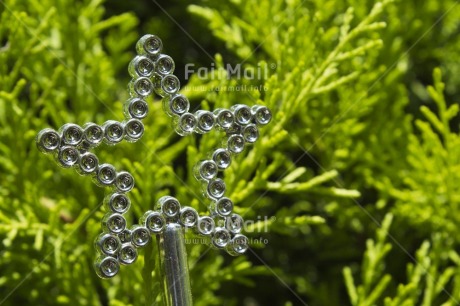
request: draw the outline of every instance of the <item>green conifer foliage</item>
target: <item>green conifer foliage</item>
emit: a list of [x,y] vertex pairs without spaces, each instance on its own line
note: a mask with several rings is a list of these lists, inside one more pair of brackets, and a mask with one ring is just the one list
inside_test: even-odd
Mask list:
[[[141,252],[138,261],[111,280],[100,280],[93,271],[94,239],[100,231],[104,193],[87,178],[79,177],[73,171],[58,168],[51,158],[45,158],[35,147],[35,134],[45,127],[57,128],[68,122],[79,124],[122,119],[122,104],[128,97],[126,85],[129,80],[127,66],[134,54],[135,41],[148,31],[162,37],[166,53],[173,55],[178,73],[184,84],[182,91],[192,102],[192,106],[210,110],[240,103],[266,105],[273,111],[273,122],[260,133],[262,139],[235,159],[225,174],[228,196],[234,200],[236,212],[255,222],[246,229],[252,244],[246,255],[235,258],[208,248],[207,244],[193,242],[195,236],[186,232],[189,265],[195,305],[399,305],[458,305],[460,301],[460,266],[458,225],[460,220],[460,138],[459,134],[460,68],[460,6],[456,0],[382,0],[276,0],[168,1],[137,1],[129,4],[93,0],[0,0],[0,305],[150,305],[161,302],[156,245]],[[220,143],[221,135],[177,137],[158,99],[149,98],[150,114],[145,121],[145,135],[139,143],[97,148],[99,158],[134,174],[136,182],[128,221],[135,221],[161,197],[169,193],[203,213],[208,205],[190,169]],[[185,64],[212,67],[215,73],[202,76],[197,72],[185,81]],[[255,77],[227,77],[228,64],[255,73]]]

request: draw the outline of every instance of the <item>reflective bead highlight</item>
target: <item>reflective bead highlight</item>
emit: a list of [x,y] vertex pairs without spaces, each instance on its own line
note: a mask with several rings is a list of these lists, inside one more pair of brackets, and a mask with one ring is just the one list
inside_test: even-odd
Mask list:
[[245,145],[244,138],[240,135],[232,135],[228,138],[227,143],[227,148],[230,152],[234,154],[238,154],[242,152],[244,149]]
[[225,222],[225,226],[227,230],[234,234],[240,233],[243,227],[243,219],[240,215],[236,214],[232,214],[232,215],[226,218]]
[[214,246],[218,248],[224,248],[229,242],[231,238],[231,236],[229,232],[224,228],[220,227],[217,227],[212,235],[211,241],[213,246]]
[[153,56],[155,56],[161,53],[162,47],[163,45],[161,40],[158,36],[149,34],[147,34],[140,38],[136,45],[136,50],[138,54],[147,54]]
[[212,158],[213,160],[216,164],[219,170],[224,170],[228,168],[231,164],[231,155],[228,150],[222,149],[218,149],[212,154]]
[[175,64],[173,60],[170,56],[164,54],[160,54],[162,55],[159,55],[155,62],[156,66],[156,70],[158,74],[164,75],[168,75],[173,73],[175,68]]
[[190,105],[189,100],[184,96],[179,94],[171,97],[165,97],[163,100],[163,108],[166,113],[170,116],[179,116],[189,111]]
[[120,266],[118,261],[116,258],[109,256],[100,256],[95,262],[95,270],[99,277],[104,278],[109,278],[113,277],[118,273]]
[[116,172],[115,167],[109,164],[100,164],[98,168],[95,179],[97,184],[102,187],[111,185],[115,182],[116,176]]
[[133,245],[139,248],[144,246],[149,242],[151,237],[149,231],[146,227],[140,226],[136,226],[132,227],[131,231],[132,235],[132,241]]
[[125,171],[123,171],[116,174],[115,185],[119,192],[129,192],[134,186],[134,180],[133,176],[129,173]]
[[159,212],[150,211],[143,215],[144,216],[141,223],[142,224],[149,230],[151,234],[156,234],[162,232],[166,224],[166,220],[164,218]]
[[210,181],[207,185],[206,191],[206,195],[212,199],[216,199],[221,198],[224,194],[226,189],[226,185],[222,179],[215,179]]
[[122,214],[128,211],[130,207],[131,203],[130,199],[129,198],[126,194],[115,192],[115,193],[108,195],[104,200],[104,204],[107,209],[113,212],[117,213]]
[[199,180],[203,180],[208,181],[212,179],[216,176],[218,172],[218,168],[215,162],[211,160],[205,160],[197,163],[194,168],[194,174],[196,179]]
[[92,147],[97,146],[101,143],[104,137],[104,131],[102,127],[94,123],[86,123],[83,127],[83,135],[85,143]]
[[59,165],[65,168],[74,167],[77,163],[80,155],[78,151],[75,147],[69,146],[63,146],[65,147],[61,147],[57,155],[57,160]]
[[213,219],[211,217],[207,216],[202,216],[198,218],[196,229],[199,234],[206,236],[211,235],[215,227],[215,223]]
[[126,228],[126,220],[121,214],[115,213],[107,213],[102,220],[102,226],[110,232],[115,234],[119,234],[123,232]]
[[106,255],[115,256],[118,252],[121,247],[121,243],[120,239],[116,236],[106,233],[101,233],[96,239],[96,248],[102,253]]
[[225,197],[223,197],[218,200],[210,205],[210,210],[212,215],[216,215],[216,214],[223,217],[227,217],[228,216],[232,213],[233,209],[233,203],[229,198]]
[[170,96],[175,94],[179,91],[180,87],[180,83],[179,79],[175,76],[173,75],[169,75],[163,76],[157,73],[155,73],[153,77],[153,82],[155,93],[162,97]]
[[135,78],[142,77],[150,77],[155,69],[154,64],[148,57],[142,55],[138,55],[131,61],[128,67],[128,71],[131,76],[131,77]]
[[130,95],[135,97],[136,96],[145,97],[149,96],[152,92],[154,87],[152,83],[149,78],[145,77],[140,77],[130,82],[128,87],[129,89]]
[[197,119],[196,118],[193,114],[189,113],[184,113],[184,114],[180,116],[175,124],[175,129],[178,134],[184,136],[190,134],[194,130],[197,123]]
[[179,220],[180,224],[186,227],[191,227],[195,226],[197,222],[199,217],[197,211],[194,209],[190,207],[185,207],[181,209],[180,214]]
[[172,75],[168,75],[164,77],[163,77],[161,81],[161,88],[163,92],[169,95],[170,95],[174,94],[178,92],[180,88],[180,82],[178,78],[176,76]]
[[215,121],[213,114],[211,112],[207,111],[200,110],[195,113],[195,116],[197,119],[196,131],[199,133],[207,133],[213,129]]
[[146,102],[140,98],[132,98],[128,100],[127,100],[124,105],[124,111],[125,117],[130,118],[142,119],[146,117],[148,113],[149,109],[147,102]]
[[107,144],[112,145],[116,144],[122,141],[122,140],[124,136],[124,128],[122,124],[122,123],[112,120],[108,120],[110,121],[106,121],[103,125],[104,133],[104,140]]
[[120,263],[124,265],[132,264],[136,261],[138,257],[138,253],[135,247],[130,243],[126,243],[121,246],[118,257]]
[[97,157],[93,153],[87,152],[85,153],[84,153],[79,156],[77,172],[83,175],[87,175],[92,174],[97,171],[99,162]]
[[41,130],[38,134],[36,138],[36,143],[39,150],[43,153],[49,153],[54,151],[58,149],[60,142],[60,137],[58,133],[52,129],[48,128]]
[[233,256],[237,256],[245,253],[249,247],[249,241],[247,237],[243,235],[239,234],[236,234],[231,240],[226,247],[227,252],[231,255]]
[[243,128],[242,134],[245,142],[248,143],[254,143],[258,140],[259,136],[259,131],[256,125],[254,124],[249,124]]
[[257,105],[252,107],[251,111],[254,117],[255,121],[257,125],[264,125],[268,124],[271,120],[272,116],[271,112],[267,107],[259,105]]
[[144,132],[144,126],[143,124],[140,120],[132,118],[134,119],[130,119],[125,123],[124,127],[125,133],[125,139],[130,142],[134,142],[138,140],[143,136]]
[[232,107],[231,109],[233,112],[235,118],[235,122],[241,125],[246,125],[250,123],[252,119],[252,115],[251,110],[248,106],[240,104]]
[[157,209],[159,209],[166,218],[173,218],[178,217],[181,207],[179,202],[176,198],[169,196],[165,196],[163,197],[162,197],[158,200],[156,205]]
[[216,123],[219,127],[223,129],[227,129],[231,127],[233,125],[234,121],[234,116],[232,112],[226,109],[218,109],[213,112],[216,118]]
[[71,123],[67,123],[60,128],[60,131],[63,144],[72,146],[76,146],[82,142],[83,138],[83,129],[79,126],[75,124]]

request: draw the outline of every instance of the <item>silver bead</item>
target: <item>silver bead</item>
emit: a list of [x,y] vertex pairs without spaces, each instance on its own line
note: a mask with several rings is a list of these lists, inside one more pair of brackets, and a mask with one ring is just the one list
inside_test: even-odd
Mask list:
[[158,74],[165,75],[169,75],[173,73],[175,68],[175,64],[173,60],[170,56],[164,54],[160,54],[156,60],[155,65],[156,71]]
[[161,53],[162,49],[162,42],[160,38],[155,35],[147,34],[140,38],[136,45],[136,50],[138,54],[147,54],[152,56],[156,56]]
[[227,143],[227,150],[234,154],[238,154],[240,153],[244,150],[245,144],[244,138],[240,135],[232,135],[228,138]]
[[102,141],[104,137],[104,131],[102,127],[94,123],[86,123],[83,127],[84,132],[83,133],[84,142],[88,144],[90,147],[94,147],[99,145]]
[[129,74],[134,78],[143,77],[150,77],[153,73],[155,69],[154,63],[147,57],[143,55],[139,55],[134,58],[133,58],[128,67]]
[[198,234],[206,236],[211,235],[215,227],[215,223],[213,219],[211,217],[207,216],[200,216],[197,222],[196,229],[196,230],[198,233]]
[[158,75],[155,75],[155,79],[154,86],[155,91],[159,96],[163,97],[176,94],[179,91],[180,87],[180,82],[178,78],[176,76],[172,75],[167,75],[160,78],[162,79],[158,79]]
[[224,149],[220,148],[222,149],[218,149],[212,154],[212,158],[213,160],[216,164],[219,170],[224,170],[228,168],[231,164],[231,156],[230,152],[225,149]]
[[250,144],[254,143],[258,140],[259,136],[259,132],[257,126],[254,124],[249,124],[243,128],[242,134],[245,142]]
[[219,248],[224,248],[229,242],[231,238],[231,236],[227,229],[221,227],[217,227],[212,234],[212,236],[211,241],[213,246]]
[[123,171],[116,174],[115,185],[118,191],[123,192],[129,192],[134,186],[134,180],[133,176],[129,173],[125,171]]
[[151,238],[149,230],[145,227],[137,225],[136,225],[131,228],[132,238],[132,242],[134,246],[138,248],[147,245]]
[[156,208],[161,211],[165,218],[170,219],[176,219],[179,215],[181,207],[179,202],[176,198],[169,196],[163,196],[157,201]]
[[97,171],[99,162],[97,156],[92,153],[88,152],[84,153],[79,156],[77,171],[79,174],[86,175],[92,174],[96,172]]
[[150,79],[146,77],[141,77],[130,81],[130,82],[128,86],[129,92],[132,97],[146,97],[152,94],[154,86],[153,85]]
[[111,211],[115,213],[123,214],[127,212],[130,208],[131,202],[129,198],[126,194],[116,192],[114,193],[109,195],[105,197],[104,201],[104,205],[106,209]]
[[140,224],[144,225],[150,232],[152,234],[157,234],[163,231],[164,228],[166,224],[166,220],[165,219],[161,214],[160,212],[154,211],[147,211],[141,219]]
[[246,125],[250,123],[252,119],[252,115],[251,110],[248,106],[241,104],[237,105],[235,105],[230,108],[233,112],[235,118],[235,122],[241,125]]
[[259,105],[258,105],[251,107],[251,111],[257,125],[264,125],[268,124],[271,120],[272,116],[271,112],[267,107]]
[[113,277],[119,272],[119,268],[120,268],[118,260],[116,258],[109,256],[100,256],[95,262],[95,269],[98,276],[102,278],[109,278]]
[[207,133],[213,129],[215,121],[214,117],[212,113],[208,111],[207,111],[200,110],[195,113],[195,117],[197,118],[197,123],[196,128],[195,130],[199,133]]
[[231,241],[227,244],[226,249],[229,254],[233,256],[237,256],[242,254],[246,252],[249,247],[249,242],[247,237],[243,235],[240,234],[236,234]]
[[207,196],[212,199],[217,199],[222,198],[224,194],[226,189],[226,185],[222,179],[217,178],[210,181],[207,185],[206,192],[206,196]]
[[181,209],[180,214],[179,220],[180,224],[184,226],[185,227],[194,227],[197,223],[199,216],[196,210],[190,207],[185,207]]
[[232,234],[236,234],[240,233],[243,227],[244,220],[243,219],[240,215],[236,214],[232,214],[232,215],[226,218],[225,221],[225,225],[226,229],[232,233]]
[[95,242],[96,248],[98,251],[106,255],[115,256],[117,254],[121,247],[121,243],[120,239],[116,236],[111,234],[106,233],[102,233],[97,237]]
[[102,187],[111,185],[115,182],[116,176],[116,170],[113,165],[107,164],[102,164],[100,165],[99,165],[94,179],[97,185]]
[[215,162],[211,160],[205,160],[197,163],[194,168],[194,174],[196,179],[199,180],[208,181],[216,177],[218,172],[218,168]]
[[217,109],[212,113],[214,113],[216,120],[216,124],[222,129],[227,129],[231,127],[233,125],[234,121],[234,117],[233,113],[229,110],[225,109]]
[[123,216],[123,215],[116,213],[108,213],[103,217],[102,222],[102,227],[111,233],[115,234],[119,234],[123,232],[126,228],[126,220]]
[[132,264],[136,261],[138,257],[138,253],[135,247],[130,243],[124,243],[121,248],[119,252],[118,258],[120,263],[124,265]]
[[166,113],[170,116],[179,116],[189,111],[190,105],[189,100],[183,95],[179,94],[171,97],[167,96],[168,97],[163,98],[163,108]]
[[144,126],[142,122],[140,120],[132,118],[127,121],[124,125],[125,135],[125,139],[130,142],[135,142],[141,138],[143,136],[144,132]]
[[122,124],[122,123],[112,120],[108,120],[110,121],[106,121],[103,125],[104,133],[104,142],[110,145],[113,145],[118,143],[121,142],[124,136],[124,128]]
[[78,151],[75,147],[69,146],[64,146],[59,149],[59,151],[56,157],[59,165],[65,168],[73,167],[74,166],[78,163],[79,155],[80,155]]
[[168,95],[172,95],[177,93],[180,89],[180,82],[178,78],[176,76],[172,75],[168,75],[163,78],[162,77],[161,86],[162,90]]
[[194,131],[197,121],[196,117],[193,114],[189,113],[184,113],[184,114],[180,116],[176,121],[175,119],[175,129],[178,134],[182,136],[188,135],[189,134]]
[[226,217],[230,215],[232,213],[233,209],[233,203],[230,199],[226,197],[223,197],[218,200],[212,203],[211,204],[209,208],[211,213],[211,215],[217,215],[222,217]]
[[137,98],[132,98],[126,101],[124,105],[124,113],[125,117],[130,118],[142,119],[146,117],[148,113],[149,109],[147,102],[146,102],[140,98],[135,97]]
[[79,145],[82,142],[83,138],[83,129],[79,126],[75,124],[71,123],[67,123],[61,127],[59,131],[60,131],[62,141],[64,145],[75,146]]
[[50,153],[58,149],[61,141],[58,133],[52,129],[48,128],[41,130],[38,134],[36,138],[36,143],[39,150],[43,153]]

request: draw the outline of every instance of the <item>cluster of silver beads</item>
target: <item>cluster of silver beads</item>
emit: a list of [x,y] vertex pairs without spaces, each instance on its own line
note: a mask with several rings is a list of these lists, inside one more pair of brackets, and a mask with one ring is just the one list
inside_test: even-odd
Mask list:
[[[226,185],[220,174],[231,165],[233,157],[243,151],[245,147],[255,143],[259,138],[259,128],[269,123],[273,116],[267,107],[260,105],[251,107],[241,104],[235,105],[228,109],[217,109],[212,112],[204,110],[199,110],[190,114],[190,103],[186,97],[178,93],[180,87],[179,80],[172,74],[174,70],[174,62],[168,55],[156,53],[152,58],[157,71],[153,75],[154,91],[162,97],[163,109],[172,119],[175,130],[179,135],[183,136],[194,133],[201,134],[209,133],[214,129],[224,131],[226,135],[223,147],[217,149],[211,153],[209,159],[198,161],[193,170],[194,176],[203,185],[203,194],[212,202],[209,206],[210,216],[199,216],[193,208],[187,207],[188,215],[194,220],[198,218],[194,228],[198,234],[211,237],[211,246],[221,249],[226,249],[228,253],[235,256],[244,253],[248,247],[248,238],[241,233],[244,221],[241,216],[233,212],[233,201],[225,196]],[[150,38],[160,43],[160,39],[152,35],[146,35],[138,42],[138,50],[146,50],[141,47],[142,43]],[[164,69],[165,65],[169,69]],[[223,223],[223,226],[217,226]]]
[[[147,34],[136,43],[137,54],[129,64],[128,71],[132,78],[128,86],[130,97],[124,104],[125,121],[121,122],[109,120],[102,124],[88,123],[82,126],[71,123],[65,124],[57,131],[47,128],[39,132],[36,141],[40,152],[54,155],[57,163],[64,168],[74,168],[80,175],[90,175],[98,186],[110,188],[110,193],[104,199],[105,214],[102,220],[102,233],[95,239],[95,246],[99,255],[95,262],[96,273],[103,278],[111,278],[119,272],[120,266],[134,263],[138,256],[138,250],[149,243],[152,235],[161,234],[168,223],[177,223],[185,228],[189,228],[199,235],[210,237],[212,247],[226,250],[231,255],[243,254],[248,249],[248,238],[241,234],[244,219],[233,211],[233,202],[225,196],[226,186],[223,179],[218,176],[230,166],[233,157],[242,152],[245,147],[255,142],[259,137],[259,127],[268,124],[271,120],[271,113],[267,107],[258,105],[251,108],[245,105],[236,105],[229,109],[218,109],[212,112],[201,110],[191,113],[189,100],[183,95],[179,94],[180,83],[177,77],[173,75],[175,64],[171,57],[161,53],[163,45],[158,36]],[[127,194],[134,188],[134,178],[129,172],[116,170],[113,165],[101,162],[91,150],[103,143],[114,146],[124,140],[134,143],[144,135],[144,126],[141,120],[148,116],[149,106],[145,99],[154,93],[162,97],[163,109],[173,120],[175,131],[183,136],[193,133],[205,134],[216,128],[226,132],[225,145],[215,150],[208,159],[199,161],[194,168],[194,174],[197,180],[202,182],[204,195],[211,200],[209,207],[210,215],[199,215],[193,207],[182,206],[176,198],[169,196],[164,196],[157,201],[154,210],[147,211],[140,219],[138,224],[128,227],[125,215],[132,204]]]

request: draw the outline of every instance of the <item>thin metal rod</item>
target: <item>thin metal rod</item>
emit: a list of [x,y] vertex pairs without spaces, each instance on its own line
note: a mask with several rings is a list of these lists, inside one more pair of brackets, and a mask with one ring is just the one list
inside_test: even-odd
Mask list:
[[161,234],[157,235],[158,246],[160,261],[160,272],[162,281],[164,301],[165,306],[193,306],[189,274],[183,229],[180,224],[173,223],[169,223]]

